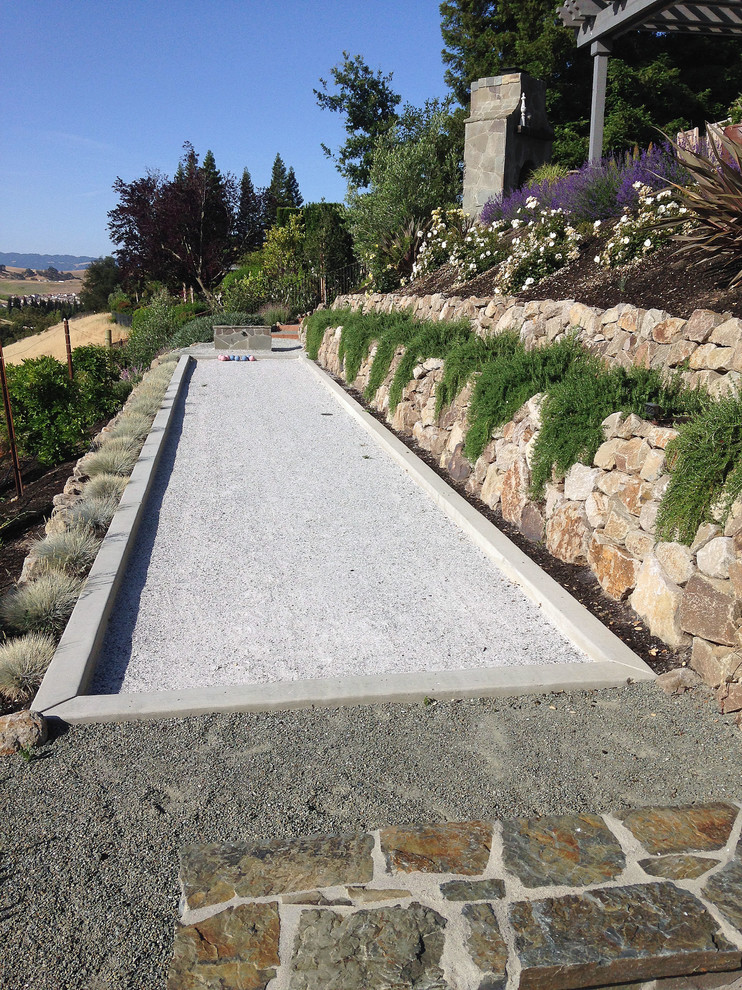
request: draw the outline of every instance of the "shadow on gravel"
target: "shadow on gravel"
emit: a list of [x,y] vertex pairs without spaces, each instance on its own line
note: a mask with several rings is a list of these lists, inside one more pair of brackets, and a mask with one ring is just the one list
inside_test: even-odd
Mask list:
[[124,577],[115,601],[108,627],[88,693],[116,694],[120,690],[131,655],[132,635],[137,619],[142,591],[146,582],[151,556],[158,527],[162,501],[169,481],[183,429],[184,418],[190,393],[190,382],[197,362],[191,362],[186,372],[185,386],[181,391],[174,410],[165,444],[147,500],[144,516],[136,536],[136,546],[129,559]]

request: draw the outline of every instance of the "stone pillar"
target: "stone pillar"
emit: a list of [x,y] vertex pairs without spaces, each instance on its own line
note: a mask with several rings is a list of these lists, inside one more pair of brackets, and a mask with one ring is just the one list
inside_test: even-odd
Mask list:
[[500,76],[478,79],[471,86],[471,112],[465,123],[465,165],[463,206],[465,213],[477,217],[488,199],[520,186],[533,170],[550,159],[554,135],[546,115],[545,100],[546,84],[520,71],[510,71]]

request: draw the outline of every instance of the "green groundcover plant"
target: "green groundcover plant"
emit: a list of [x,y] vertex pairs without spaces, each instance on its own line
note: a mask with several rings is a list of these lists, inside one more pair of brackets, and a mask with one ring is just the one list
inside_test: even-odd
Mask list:
[[585,350],[574,336],[528,351],[514,331],[482,339],[473,332],[467,321],[445,322],[416,321],[408,312],[362,314],[347,309],[315,312],[307,321],[307,351],[315,360],[327,328],[342,327],[339,351],[348,381],[353,381],[373,345],[375,349],[365,396],[370,401],[387,376],[396,352],[402,354],[389,388],[389,407],[393,412],[413,374],[415,366],[431,356],[444,360],[444,368],[436,390],[436,409],[438,414],[454,400],[468,382],[473,382],[464,452],[473,463],[481,454],[496,429],[507,423],[526,401],[541,393],[541,427],[533,447],[531,496],[542,499],[547,482],[562,477],[576,462],[590,464],[604,437],[601,423],[608,415],[620,411],[644,416],[647,402],[659,403],[670,415],[690,420],[668,451],[676,468],[659,516],[667,538],[691,539],[700,521],[709,517],[716,503],[723,515],[742,492],[742,488],[742,398],[713,402],[705,391],[687,388],[680,375],[666,377],[656,369],[611,367]]

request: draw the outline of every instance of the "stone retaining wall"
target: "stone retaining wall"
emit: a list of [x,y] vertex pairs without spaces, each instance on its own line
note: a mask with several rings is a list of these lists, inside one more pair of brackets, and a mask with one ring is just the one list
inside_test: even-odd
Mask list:
[[[679,543],[656,542],[655,524],[660,501],[669,482],[664,449],[677,432],[636,416],[610,415],[603,424],[605,440],[591,465],[576,464],[561,483],[547,485],[545,501],[537,502],[529,498],[531,453],[540,424],[540,396],[534,396],[493,436],[474,465],[465,458],[464,447],[471,384],[436,418],[435,390],[443,375],[443,360],[430,359],[417,366],[392,416],[389,411],[389,388],[404,350],[397,350],[387,376],[371,403],[399,433],[413,437],[455,480],[535,542],[544,542],[550,553],[562,561],[590,566],[608,597],[628,601],[654,634],[671,647],[686,651],[691,667],[715,690],[721,712],[742,712],[742,503],[736,503],[726,525],[704,524],[689,548]],[[576,316],[590,312],[590,332],[584,328],[580,338],[596,347],[625,338],[631,346],[620,349],[618,360],[661,354],[667,365],[670,351],[707,346],[739,354],[742,368],[742,321],[699,310],[688,322],[629,307],[599,313],[569,302],[511,305],[479,300],[445,300],[441,297],[357,297],[341,297],[334,305],[386,310],[411,305],[420,317],[437,313],[442,318],[470,315],[480,333],[496,333],[522,320],[521,337],[535,347],[539,340],[558,340]],[[319,364],[340,378],[346,377],[338,355],[340,327],[327,329],[318,356]],[[362,392],[368,381],[375,350],[373,345],[352,385]],[[675,344],[658,344],[660,326],[682,328]],[[738,345],[704,344],[690,339],[706,335],[732,341],[732,332],[741,338]],[[730,369],[722,380],[735,383],[741,375]],[[529,307],[542,307],[538,320]],[[633,323],[640,331],[621,328]]]
[[479,298],[446,297],[442,294],[426,295],[373,294],[339,296],[333,304],[333,309],[348,307],[354,310],[386,312],[409,309],[417,318],[437,320],[469,318],[475,331],[483,336],[507,330],[517,330],[526,347],[541,346],[545,343],[560,339],[569,331],[575,332],[580,342],[592,352],[615,364],[644,366],[680,371],[689,385],[704,384],[715,395],[737,385],[742,377],[742,320],[706,310],[695,310],[687,320],[673,317],[664,311],[655,309],[645,310],[626,303],[602,310],[569,300],[539,300],[523,303],[511,297]]

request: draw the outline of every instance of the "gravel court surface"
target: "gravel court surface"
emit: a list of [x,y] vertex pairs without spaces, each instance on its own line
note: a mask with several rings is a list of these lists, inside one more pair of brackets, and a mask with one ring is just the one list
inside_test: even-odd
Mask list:
[[352,831],[389,825],[620,810],[628,807],[742,799],[742,737],[731,716],[719,716],[711,690],[700,688],[682,697],[665,697],[653,683],[616,689],[465,702],[213,715],[179,719],[74,726],[41,749],[39,758],[27,763],[20,757],[0,759],[0,987],[9,990],[164,990],[178,914],[178,850],[186,844]]
[[180,418],[163,454],[163,462],[108,631],[92,690],[99,693],[136,692],[239,683],[245,684],[392,671],[465,669],[502,665],[588,661],[440,510],[313,378],[301,362],[288,359],[252,363],[199,361],[188,385]]

